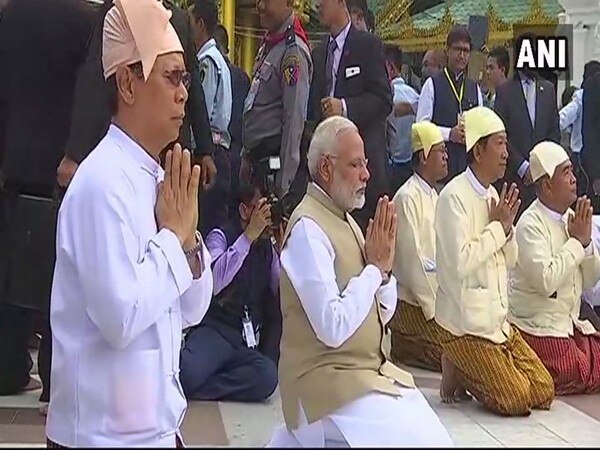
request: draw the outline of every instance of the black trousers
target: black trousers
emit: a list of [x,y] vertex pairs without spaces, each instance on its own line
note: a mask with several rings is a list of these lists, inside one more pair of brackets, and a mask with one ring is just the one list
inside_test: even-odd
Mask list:
[[[199,225],[201,233],[205,236],[212,230],[227,223],[230,217],[231,205],[235,199],[235,187],[232,182],[232,179],[238,179],[237,173],[234,173],[232,169],[232,159],[235,167],[235,156],[227,150],[221,147],[217,147],[213,156],[217,172],[215,183],[210,190],[199,192],[199,202],[200,216]],[[237,165],[239,173],[239,162]],[[237,207],[234,212],[237,214]]]
[[[32,361],[29,353],[28,342],[35,328],[36,319],[41,316],[39,331],[41,335],[41,340],[38,355],[38,371],[43,387],[40,401],[48,403],[50,394],[50,382],[52,342],[49,311],[51,280],[55,256],[54,244],[56,219],[52,208],[48,208],[48,203],[40,203],[39,207],[30,202],[25,205],[18,199],[19,192],[52,199],[52,188],[45,192],[36,189],[28,192],[27,187],[14,187],[2,193],[1,204],[3,221],[0,227],[0,395],[12,395],[21,392],[29,380]],[[28,284],[36,284],[32,289],[27,289]],[[23,239],[23,234],[27,234],[27,238]]]
[[264,401],[273,393],[277,385],[277,366],[275,362],[257,349],[249,349],[241,339],[241,330],[232,329],[226,325],[208,324],[201,324],[190,331],[186,337],[185,344],[181,352],[180,363],[180,380],[186,396],[189,400],[256,402]]

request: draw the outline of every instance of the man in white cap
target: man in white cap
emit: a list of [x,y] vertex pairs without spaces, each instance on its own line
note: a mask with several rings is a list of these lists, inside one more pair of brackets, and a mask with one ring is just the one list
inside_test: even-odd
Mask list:
[[290,217],[281,254],[281,306],[283,319],[279,373],[281,399],[285,425],[275,430],[270,447],[349,447],[449,446],[453,444],[444,427],[414,383],[413,377],[388,361],[385,340],[385,327],[394,313],[397,300],[395,279],[391,274],[396,234],[396,217],[393,204],[386,196],[380,199],[374,216],[370,221],[365,238],[350,213],[353,209],[362,207],[365,201],[365,189],[369,176],[363,142],[356,126],[343,116],[333,116],[320,123],[313,136],[308,153],[308,166],[313,183],[309,184],[306,195]]
[[[600,335],[589,321],[579,320],[582,290],[592,288],[600,278],[600,253],[592,241],[592,220],[593,212],[590,200],[585,197],[577,198],[577,187],[572,164],[566,152],[560,145],[546,141],[534,146],[530,156],[530,169],[536,192],[537,199],[523,214],[516,225],[516,236],[519,247],[519,254],[516,267],[511,274],[511,281],[509,289],[509,320],[520,330],[523,337],[540,358],[553,377],[557,395],[593,393],[600,392]],[[576,201],[575,211],[569,208]]]
[[166,171],[161,168],[158,157],[162,150],[177,138],[183,120],[189,75],[185,70],[182,46],[169,22],[170,14],[157,0],[116,0],[104,20],[102,59],[105,77],[112,88],[112,123],[105,137],[83,162],[75,174],[60,209],[57,228],[57,255],[51,301],[51,320],[53,335],[52,383],[46,431],[49,447],[180,446],[179,430],[186,408],[186,402],[178,377],[182,329],[199,322],[207,311],[212,290],[209,255],[197,233],[199,166],[191,167],[190,152],[177,146],[166,155]]
[[436,281],[434,217],[438,195],[435,189],[436,183],[446,177],[448,172],[448,155],[443,137],[438,127],[429,121],[422,121],[412,125],[411,135],[413,151],[412,162],[414,173],[397,192],[393,199],[398,219],[398,226],[394,264],[394,273],[398,278],[398,303],[395,315],[390,323],[392,334],[392,346],[391,353],[393,361],[434,371],[441,372],[441,348],[438,337],[439,333],[439,326],[433,319],[435,311]]
[[442,338],[443,345],[441,394],[443,402],[450,400],[460,382],[476,399],[493,412],[508,416],[529,414],[533,408],[548,409],[554,397],[554,388],[551,376],[517,330],[507,322],[507,289],[508,271],[515,265],[518,251],[513,224],[520,205],[519,193],[514,184],[508,190],[505,183],[500,196],[491,184],[504,176],[508,156],[506,132],[502,120],[489,108],[477,107],[465,112],[465,135],[468,165],[467,170],[447,184],[440,194],[435,215],[437,279],[438,287],[436,302],[435,319],[450,335]]

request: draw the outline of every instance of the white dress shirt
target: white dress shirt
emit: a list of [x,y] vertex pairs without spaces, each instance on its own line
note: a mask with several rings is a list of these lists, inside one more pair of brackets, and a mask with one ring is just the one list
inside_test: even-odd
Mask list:
[[[349,19],[347,25],[334,37],[330,36],[329,38],[328,45],[332,40],[336,40],[336,47],[333,53],[332,74],[332,82],[331,89],[329,93],[329,97],[334,97],[335,88],[337,83],[337,77],[339,66],[345,43],[348,34],[351,27],[351,22]],[[342,115],[347,118],[347,108],[345,100],[341,98],[342,106]]]
[[583,107],[582,103],[583,99],[583,89],[579,89],[574,93],[570,102],[559,111],[560,129],[561,131],[565,131],[572,126],[570,142],[571,150],[575,153],[580,153],[583,145],[582,138],[582,125]]
[[157,230],[155,211],[158,184],[165,174],[158,163],[120,129],[112,124],[106,136],[80,166],[69,187],[58,214],[56,261],[51,298],[51,323],[53,332],[52,383],[46,433],[51,440],[63,446],[173,446],[186,409],[186,401],[178,377],[182,329],[200,322],[209,306],[212,290],[209,252],[202,246],[202,276],[195,281],[177,236],[168,229]]
[[[300,300],[316,336],[328,347],[338,347],[351,337],[367,316],[375,296],[381,306],[384,323],[388,323],[394,313],[397,301],[395,277],[382,287],[381,271],[373,265],[367,265],[359,275],[351,280],[344,291],[340,292],[336,282],[334,263],[336,255],[329,239],[314,220],[304,217],[294,225],[281,255],[281,266],[286,272]],[[327,444],[358,446],[398,446],[403,444],[430,446],[451,446],[452,442],[440,421],[418,389],[401,388],[402,397],[396,397],[379,393],[371,393],[352,402],[319,421],[309,424],[300,403],[300,427],[290,432],[284,425],[276,428],[269,446],[280,447],[316,446],[321,447]]]
[[[435,98],[435,90],[433,80],[430,76],[425,82],[422,88],[418,103],[418,107],[416,117],[417,122],[425,120],[432,122]],[[438,126],[441,132],[445,142],[450,141],[450,134],[451,128],[449,127]],[[478,106],[483,106],[483,96],[479,86],[477,85]],[[453,97],[452,101],[456,101]]]

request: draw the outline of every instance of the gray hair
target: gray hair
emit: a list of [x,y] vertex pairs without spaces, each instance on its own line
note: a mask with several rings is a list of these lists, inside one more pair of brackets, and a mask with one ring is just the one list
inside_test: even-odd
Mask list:
[[307,159],[308,169],[311,176],[314,180],[318,172],[319,163],[323,156],[327,154],[335,154],[338,150],[336,143],[337,138],[340,134],[350,130],[354,131],[358,131],[356,125],[348,119],[341,116],[334,116],[325,120],[319,124],[314,133],[308,150]]

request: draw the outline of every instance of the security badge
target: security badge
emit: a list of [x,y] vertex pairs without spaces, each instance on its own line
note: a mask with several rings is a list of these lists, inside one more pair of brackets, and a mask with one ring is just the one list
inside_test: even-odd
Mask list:
[[255,335],[254,327],[246,305],[244,307],[244,316],[242,319],[242,337],[248,348],[255,348],[258,346],[258,342],[259,336],[258,331]]
[[300,63],[299,58],[297,55],[292,54],[285,57],[282,63],[282,69],[283,75],[285,82],[288,86],[293,86],[297,83],[299,76],[299,67]]

